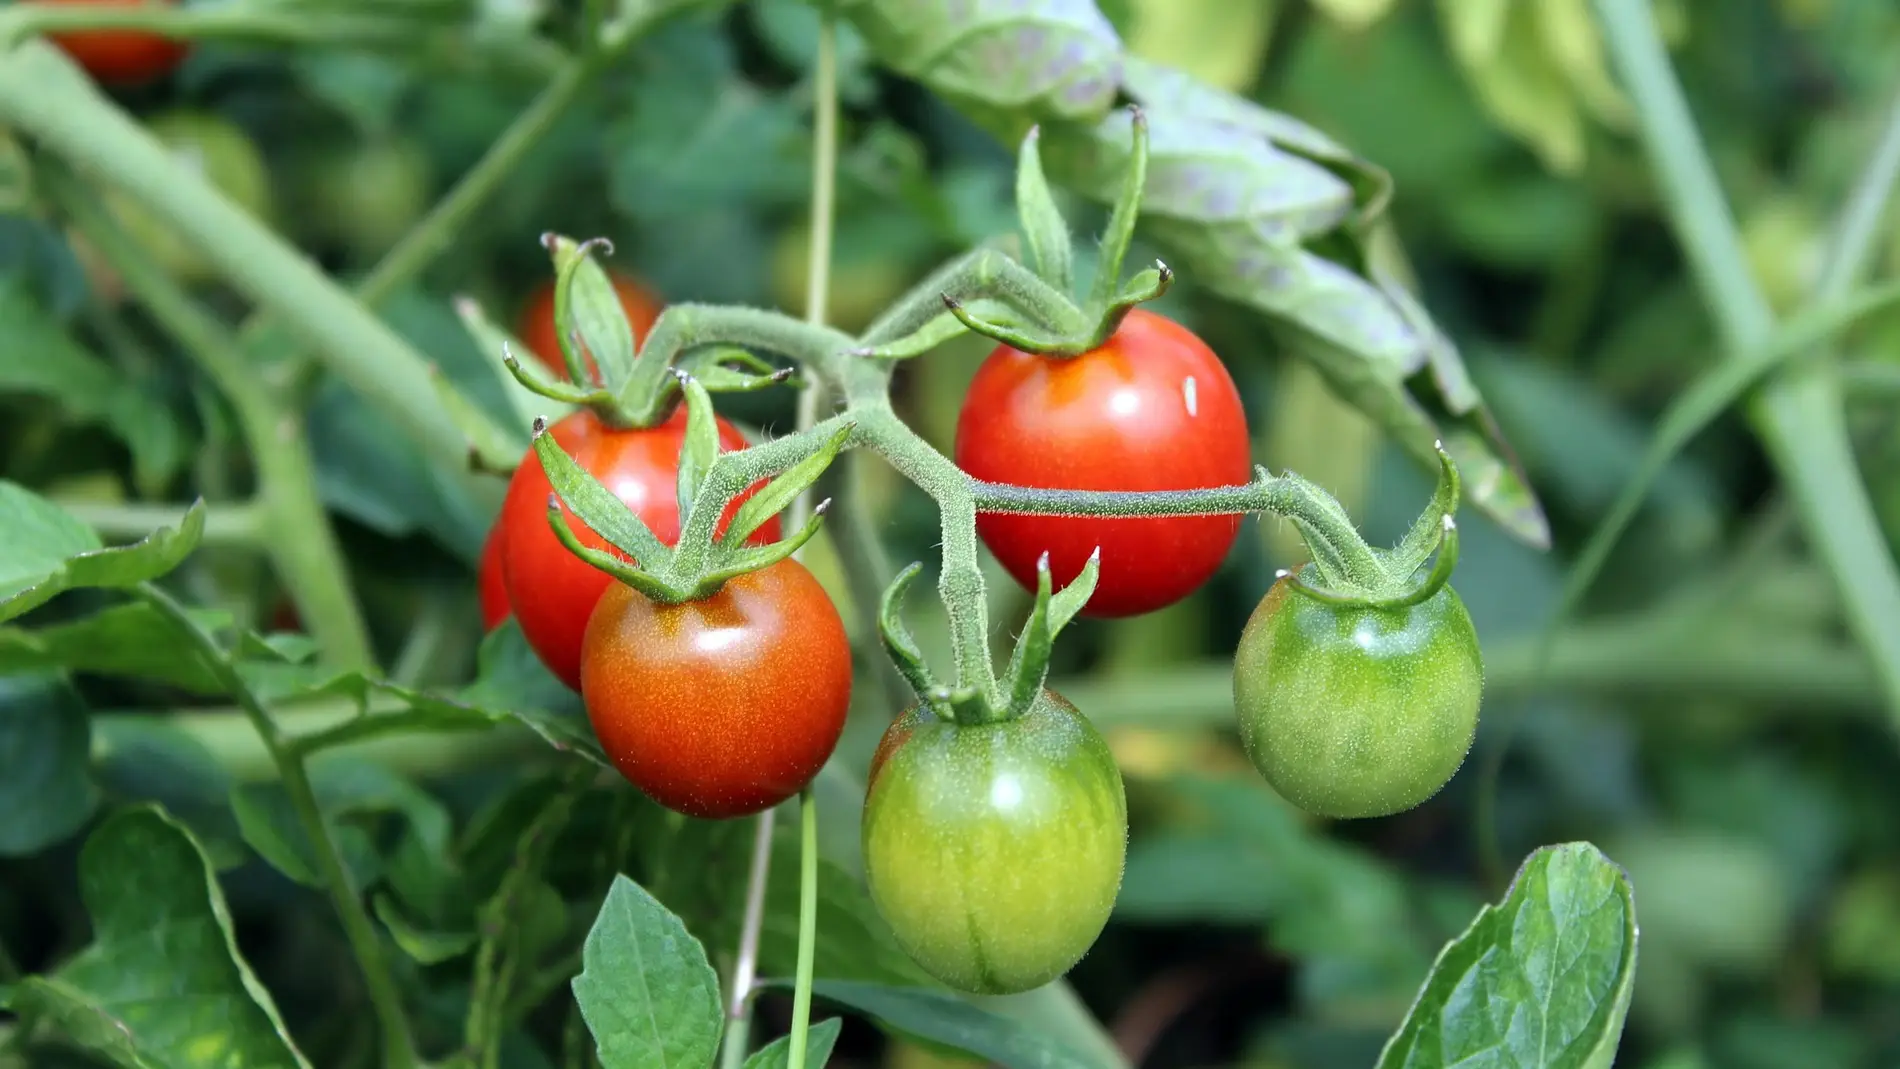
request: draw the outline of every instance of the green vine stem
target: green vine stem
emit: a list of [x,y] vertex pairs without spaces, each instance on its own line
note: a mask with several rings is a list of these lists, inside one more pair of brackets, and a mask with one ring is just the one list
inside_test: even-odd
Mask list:
[[[1852,630],[1867,647],[1893,715],[1900,718],[1900,578],[1861,480],[1845,424],[1839,382],[1829,361],[1805,361],[1768,381],[1750,407],[1756,430],[1787,483],[1811,545],[1832,571]],[[1748,270],[1739,235],[1645,0],[1594,0],[1608,52],[1637,105],[1639,127],[1669,213],[1705,303],[1709,305],[1730,360],[1742,360],[1774,332],[1775,318]],[[1844,290],[1864,264],[1867,239],[1900,170],[1900,150],[1876,152],[1854,204],[1875,207],[1851,211],[1826,265],[1826,287]]]
[[800,879],[798,941],[795,974],[793,1017],[788,1046],[788,1069],[805,1069],[816,949],[817,880],[819,851],[815,792],[809,784],[800,793],[801,836],[800,841]]
[[319,871],[361,972],[383,1036],[384,1064],[388,1069],[414,1069],[419,1063],[399,989],[385,959],[382,944],[347,871],[318,803],[301,754],[292,749],[284,730],[251,689],[212,636],[199,625],[180,604],[155,585],[146,583],[135,589],[138,596],[171,622],[196,648],[202,661],[238,704],[282,782],[303,831],[309,841]]
[[322,656],[340,668],[367,669],[376,664],[367,629],[345,579],[349,573],[338,541],[317,492],[315,465],[296,415],[279,407],[225,328],[196,305],[143,248],[127,236],[96,197],[69,176],[48,167],[46,185],[73,224],[118,268],[127,285],[230,401],[257,468],[259,518],[277,536],[264,539],[261,546],[284,581],[299,614],[319,640]]

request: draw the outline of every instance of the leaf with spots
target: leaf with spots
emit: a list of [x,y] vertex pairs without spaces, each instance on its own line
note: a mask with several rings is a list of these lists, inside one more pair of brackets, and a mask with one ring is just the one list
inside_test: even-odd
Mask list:
[[717,978],[702,947],[677,917],[631,879],[617,875],[583,946],[583,970],[571,984],[583,1018],[594,1038],[602,1069],[705,1069],[718,1050],[723,1022]]
[[293,1044],[270,996],[238,954],[229,911],[208,859],[192,834],[157,806],[139,806],[110,817],[90,836],[79,858],[79,891],[96,933],[92,944],[51,975],[25,978],[12,990],[11,1009],[25,1017],[32,1017],[115,1064],[138,1069],[209,1066],[227,1069],[308,1069],[308,1064]]
[[1378,1069],[1438,1069],[1451,1066],[1482,1066],[1506,1069],[1609,1069],[1615,1057],[1633,987],[1637,932],[1632,891],[1623,871],[1587,842],[1540,848],[1524,862],[1501,904],[1484,906],[1466,932],[1443,949],[1409,1014],[1382,1054]]

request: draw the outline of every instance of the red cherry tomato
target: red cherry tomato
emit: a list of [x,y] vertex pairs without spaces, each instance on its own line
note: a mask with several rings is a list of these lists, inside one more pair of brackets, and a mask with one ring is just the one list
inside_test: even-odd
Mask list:
[[798,562],[790,559],[732,579],[710,598],[671,606],[659,606],[623,583],[611,582],[586,627],[581,657],[581,689],[591,723],[607,755],[623,775],[658,803],[696,818],[728,818],[763,811],[793,796],[819,772],[839,741],[849,703],[852,670],[849,645],[840,616],[818,581]]
[[[608,575],[577,558],[562,545],[549,526],[546,503],[553,489],[537,457],[531,451],[515,471],[500,514],[502,572],[508,599],[527,640],[553,674],[578,691],[581,685],[581,646],[589,615],[605,590],[615,583]],[[680,537],[675,478],[687,420],[683,405],[667,421],[648,429],[614,429],[602,423],[590,410],[582,409],[554,424],[548,431],[577,464],[598,479],[639,515],[656,537],[670,546]],[[744,449],[747,441],[738,429],[721,418],[719,428],[722,450]],[[607,543],[570,514],[566,520],[585,545],[607,550]],[[762,544],[781,537],[776,516],[753,533],[749,541]],[[756,486],[733,501],[717,525],[720,532]]]
[[[1238,390],[1218,357],[1191,331],[1159,315],[1136,308],[1104,346],[1071,359],[1044,357],[999,345],[978,370],[959,415],[954,459],[966,472],[981,480],[1040,488],[1130,491],[1194,489],[1246,483],[1251,477],[1249,438]],[[976,530],[1016,581],[1034,589],[1038,558],[1047,550],[1056,587],[1072,582],[1098,544],[1102,554],[1099,584],[1083,612],[1096,617],[1118,617],[1153,611],[1191,594],[1218,569],[1239,531],[1240,515],[1115,519],[979,514]]]
[[[100,30],[47,34],[49,40],[63,50],[95,79],[104,84],[122,85],[146,82],[167,74],[178,66],[189,51],[188,43],[145,32]],[[172,4],[176,0],[30,0],[35,3],[54,5],[129,5],[143,2]]]
[[[545,366],[564,377],[566,373],[555,317],[554,283],[550,279],[537,288],[523,307],[515,334]],[[644,339],[661,313],[662,301],[641,282],[624,272],[609,270],[608,274],[637,339]],[[586,365],[592,374],[597,368],[590,352],[586,357]]]
[[478,591],[484,631],[493,630],[511,613],[509,599],[502,575],[501,538],[504,529],[498,524],[490,533],[483,547],[478,564]]

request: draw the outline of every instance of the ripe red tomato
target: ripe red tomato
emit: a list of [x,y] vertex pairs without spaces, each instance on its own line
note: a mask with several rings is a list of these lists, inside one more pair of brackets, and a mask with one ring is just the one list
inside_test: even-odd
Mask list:
[[[524,306],[517,324],[516,335],[545,366],[564,377],[566,373],[555,318],[555,284],[551,279],[538,286]],[[624,272],[609,270],[608,274],[637,339],[644,339],[661,313],[661,300],[641,282]],[[590,352],[586,358],[586,365],[592,372],[597,367]]]
[[[189,43],[150,33],[127,31],[75,31],[47,35],[50,41],[62,49],[94,78],[104,84],[125,85],[149,81],[169,73],[179,65],[189,51]],[[175,3],[175,0],[30,0],[35,3],[62,4],[126,5],[141,3]]]
[[613,581],[599,600],[586,629],[581,654],[581,690],[591,723],[607,755],[627,779],[660,804],[695,818],[728,818],[759,812],[783,802],[808,784],[829,758],[843,730],[851,689],[851,653],[841,618],[821,585],[805,567],[790,558],[735,578],[709,598],[670,606],[658,605],[624,584]]
[[[1177,490],[1241,484],[1251,479],[1249,438],[1238,390],[1218,357],[1192,332],[1160,315],[1136,308],[1102,347],[1072,358],[1048,358],[1001,345],[981,364],[959,414],[954,459],[968,474],[987,481],[1040,488],[1127,491]],[[1074,580],[1098,544],[1101,550],[1100,581],[1083,613],[1103,618],[1146,613],[1180,600],[1203,584],[1220,565],[1239,531],[1240,515],[1105,519],[984,513],[978,516],[977,531],[1015,580],[1033,590],[1040,556],[1047,550],[1056,587]]]
[[484,630],[494,630],[511,612],[509,600],[502,574],[501,555],[501,535],[504,529],[498,524],[490,533],[484,544],[478,563],[478,592]]
[[[552,673],[577,691],[581,686],[582,640],[591,611],[614,580],[570,553],[553,534],[546,513],[552,487],[538,458],[531,450],[514,472],[500,515],[502,573],[508,598],[526,639]],[[671,546],[679,536],[679,513],[676,496],[677,465],[685,433],[686,413],[682,405],[667,421],[648,429],[613,429],[584,408],[554,424],[548,431],[581,468],[593,475],[639,515],[657,538]],[[736,427],[721,419],[718,423],[722,450],[744,449],[746,440]],[[607,543],[570,514],[566,520],[585,545],[607,550]],[[780,538],[780,524],[776,516],[754,532],[749,541],[762,544]],[[734,499],[716,528],[721,532],[754,487]]]

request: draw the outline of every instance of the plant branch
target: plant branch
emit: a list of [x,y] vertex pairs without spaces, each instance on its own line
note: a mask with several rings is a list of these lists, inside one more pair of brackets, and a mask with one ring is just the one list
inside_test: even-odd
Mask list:
[[279,407],[224,327],[202,310],[143,248],[130,239],[92,193],[55,168],[46,168],[48,189],[79,230],[119,270],[129,288],[230,401],[258,472],[258,523],[265,535],[262,546],[289,592],[297,610],[320,643],[323,657],[339,668],[372,668],[375,662],[366,627],[347,583],[348,569],[317,489],[315,466],[297,417]]
[[815,958],[818,860],[817,822],[815,793],[809,783],[800,793],[801,826],[799,919],[793,1014],[788,1049],[788,1069],[805,1069]]
[[[160,528],[176,528],[186,512],[186,506],[148,503],[107,503],[56,498],[55,502],[64,510],[89,526],[107,542],[138,541]],[[257,501],[210,503],[205,510],[202,543],[209,546],[238,547],[258,547],[264,535],[264,510]]]
[[348,873],[319,806],[303,760],[288,748],[283,730],[251,690],[214,638],[163,590],[148,582],[137,588],[137,594],[191,640],[203,662],[235,700],[275,765],[313,853],[319,870],[361,971],[384,1037],[384,1064],[391,1069],[412,1069],[419,1063],[399,990],[384,959],[382,945]]
[[738,1069],[746,1058],[749,1041],[751,999],[756,982],[758,953],[768,882],[776,809],[768,809],[759,815],[755,823],[754,846],[748,873],[740,942],[726,1007],[727,1024],[721,1058],[721,1069]]
[[[1754,424],[1795,500],[1809,543],[1832,571],[1852,630],[1868,650],[1892,714],[1900,719],[1900,579],[1858,472],[1844,421],[1839,383],[1829,361],[1805,361],[1773,378],[1750,405]],[[1741,359],[1766,340],[1775,325],[1772,313],[1750,274],[1738,234],[1645,0],[1594,0],[1609,52],[1636,104],[1644,141],[1692,272],[1714,316],[1730,361]],[[1882,211],[1866,206],[1885,200],[1900,163],[1897,109],[1843,220],[1824,280],[1834,287],[1848,284],[1865,258],[1865,241]]]

